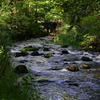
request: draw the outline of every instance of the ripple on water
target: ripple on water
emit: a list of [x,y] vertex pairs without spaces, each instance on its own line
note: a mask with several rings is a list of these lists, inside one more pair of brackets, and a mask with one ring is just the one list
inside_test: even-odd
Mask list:
[[[11,48],[11,53],[20,52],[20,49],[26,46],[30,45],[35,46],[40,48],[39,53],[43,53],[46,54],[42,50],[44,46],[50,48],[50,51],[46,52],[49,53],[54,53],[54,57],[48,58],[49,59],[42,57],[44,56],[31,56],[30,53],[32,52],[29,52],[29,55],[24,57],[16,57],[16,58],[11,55],[13,60],[12,63],[16,65],[21,61],[27,60],[27,62],[23,62],[23,64],[27,66],[30,71],[30,73],[35,74],[39,74],[41,78],[45,78],[48,80],[50,79],[55,81],[51,82],[46,83],[45,80],[41,86],[40,84],[40,91],[42,92],[42,96],[47,96],[48,98],[47,100],[87,100],[99,100],[100,94],[100,84],[99,86],[100,80],[100,72],[99,67],[100,69],[100,57],[99,53],[92,53],[86,52],[83,50],[73,50],[71,46],[67,47],[69,48],[63,48],[69,51],[69,54],[65,54],[61,55],[61,51],[64,49],[59,45],[47,43],[44,42],[49,41],[53,39],[54,38],[46,37],[40,37],[42,38],[33,39],[16,43],[15,43],[17,47],[8,47]],[[83,70],[81,69],[77,72],[71,72],[67,70],[66,69],[67,66],[76,65],[79,67],[82,64],[89,64],[91,68],[89,69],[91,70]],[[93,59],[94,60],[90,62],[81,60],[82,56],[88,56],[88,57]],[[47,70],[55,67],[60,68],[62,69],[56,70]],[[78,85],[78,86],[75,85],[79,84]],[[67,64],[64,64],[65,63]],[[98,80],[95,80],[96,79]]]

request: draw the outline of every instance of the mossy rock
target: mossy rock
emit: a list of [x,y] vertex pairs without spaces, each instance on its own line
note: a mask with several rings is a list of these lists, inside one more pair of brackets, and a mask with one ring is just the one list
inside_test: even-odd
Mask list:
[[88,65],[82,64],[80,67],[80,68],[85,69],[90,69],[90,66]]
[[53,56],[52,54],[48,54],[44,55],[45,58],[49,58]]
[[17,47],[17,45],[14,45],[14,47]]
[[67,48],[69,46],[65,44],[65,45],[60,46],[63,48]]
[[68,50],[62,50],[63,55],[64,54],[68,54],[69,53]]
[[26,48],[32,48],[32,46],[25,46],[27,47],[23,47]]
[[82,59],[82,61],[91,61],[93,60],[88,57],[83,56]]
[[38,51],[33,51],[31,54],[31,56],[36,56],[40,55]]
[[25,51],[20,51],[22,52],[18,52],[13,55],[16,57],[25,56],[29,54]]
[[23,56],[27,56],[28,54],[28,52],[26,51],[21,51],[21,55]]
[[49,51],[49,48],[44,48],[43,51]]
[[75,65],[73,66],[68,66],[66,69],[70,71],[78,71],[80,69]]
[[26,48],[22,48],[21,51],[35,51],[40,50],[36,47],[24,47]]
[[15,67],[14,72],[19,73],[17,74],[28,73],[27,67],[24,65],[17,65],[19,66]]
[[22,56],[20,52],[18,52],[14,54],[15,57],[19,57]]

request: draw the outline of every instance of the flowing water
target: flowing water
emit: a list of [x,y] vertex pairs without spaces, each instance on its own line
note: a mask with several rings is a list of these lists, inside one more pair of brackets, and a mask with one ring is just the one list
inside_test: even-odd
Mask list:
[[[54,38],[52,37],[42,37],[40,38],[32,39],[20,42],[15,43],[10,47],[9,47],[11,50],[11,60],[14,67],[15,67],[18,65],[26,65],[28,69],[30,71],[28,74],[30,73],[31,75],[38,74],[37,79],[35,81],[38,85],[40,89],[41,94],[42,92],[41,96],[46,97],[47,97],[47,100],[100,100],[100,53],[98,52],[89,52],[82,50],[73,50],[71,46],[70,46],[67,48],[61,48],[61,46],[55,43],[50,43],[51,40],[52,42]],[[33,56],[31,55],[32,51],[28,51],[29,54],[27,56],[15,57],[14,58],[14,53],[18,52],[22,52],[20,51],[23,47],[31,45],[39,48],[39,53],[42,53],[43,55],[35,56]],[[87,64],[92,68],[88,69],[79,69],[79,71],[72,72],[67,70],[66,69],[67,66],[77,65],[78,67],[82,64]],[[84,56],[86,56],[92,59],[94,60],[92,61],[83,61],[80,59]],[[54,56],[49,58],[45,58],[44,59],[44,54],[48,54],[48,53],[53,54]],[[69,54],[62,54],[62,50],[68,50]],[[45,47],[49,48],[49,51],[43,51],[43,47],[44,49]]]

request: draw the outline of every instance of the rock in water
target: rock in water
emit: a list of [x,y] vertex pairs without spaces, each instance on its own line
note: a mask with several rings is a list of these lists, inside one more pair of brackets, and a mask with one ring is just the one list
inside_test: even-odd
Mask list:
[[84,61],[91,61],[93,60],[88,57],[83,56],[82,59]]
[[15,57],[26,56],[28,55],[28,52],[24,51],[19,52],[15,53],[14,57],[15,55]]
[[28,52],[26,51],[21,51],[21,55],[23,56],[27,56],[28,54]]
[[78,71],[80,69],[75,65],[73,66],[68,66],[66,69],[70,71]]
[[14,54],[15,57],[19,57],[22,56],[20,52],[18,52]]
[[33,56],[38,56],[39,55],[38,51],[35,51],[30,54]]
[[45,56],[44,54],[44,58],[49,58],[54,56],[51,54],[46,54]]
[[62,50],[62,54],[69,54],[68,50]]
[[14,72],[19,73],[17,74],[28,73],[27,67],[24,65],[17,65],[19,66],[15,67]]
[[49,51],[49,48],[44,48],[43,51]]
[[82,64],[80,67],[80,68],[85,69],[89,69],[91,67],[88,65]]

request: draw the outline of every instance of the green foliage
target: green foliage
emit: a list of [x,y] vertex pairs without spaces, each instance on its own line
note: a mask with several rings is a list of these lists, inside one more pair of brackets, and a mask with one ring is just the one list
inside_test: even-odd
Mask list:
[[[58,43],[62,44],[63,46],[61,47],[67,46],[68,48],[68,45],[75,45],[76,34],[77,34],[74,27],[72,30],[68,31],[65,32],[65,30],[64,32],[62,27],[62,33],[63,34],[59,34],[57,35],[58,39]],[[65,26],[62,26],[65,27],[66,26],[66,31],[69,27],[69,26],[65,24]]]
[[33,87],[31,87],[27,85],[21,85],[21,87],[18,83],[17,85],[17,79],[18,77],[13,71],[11,63],[9,60],[8,51],[6,48],[2,47],[1,49],[0,47],[0,100],[24,100],[22,99],[27,100],[43,100],[40,96],[40,94],[38,90],[37,91],[37,86],[33,85]]
[[46,58],[49,58],[54,56],[51,54],[47,54],[43,56]]
[[99,33],[100,27],[100,14],[98,13],[94,13],[94,14],[89,15],[91,16],[87,16],[83,18],[81,18],[82,21],[80,25],[82,27],[76,27],[72,28],[72,30],[66,32],[66,35],[63,31],[64,34],[60,34],[57,36],[58,40],[58,42],[64,45],[64,44],[67,45],[71,45],[83,48],[84,49],[92,50],[96,49],[96,50],[100,51],[100,44],[99,46],[100,42],[100,31]]
[[66,16],[67,15],[69,19],[69,22],[71,26],[70,29],[72,29],[74,25],[75,26],[80,26],[81,18],[91,15],[93,12],[94,14],[94,11],[98,12],[100,9],[100,2],[97,1],[99,0],[93,0],[95,1],[88,0],[88,3],[87,0],[79,0],[81,1],[77,0],[65,0],[67,1],[63,1],[61,7],[63,11],[63,12],[65,15]]
[[81,36],[83,39],[83,41],[80,41],[80,45],[86,48],[89,48],[89,46],[93,46],[93,48],[97,49],[98,51],[100,47],[99,46],[100,41],[99,43],[100,34],[99,29],[100,31],[100,14],[99,13],[95,13],[90,16],[88,16],[82,19],[81,28],[79,28],[81,29],[77,28],[77,32],[82,34],[82,36]]

